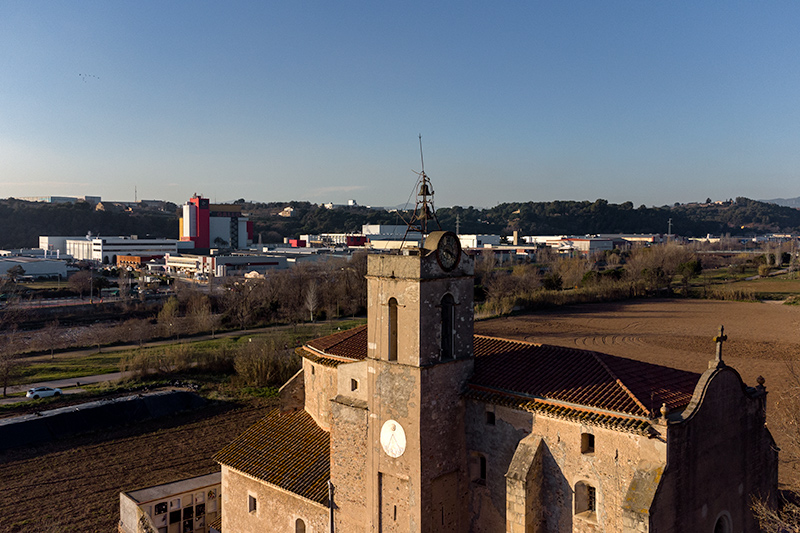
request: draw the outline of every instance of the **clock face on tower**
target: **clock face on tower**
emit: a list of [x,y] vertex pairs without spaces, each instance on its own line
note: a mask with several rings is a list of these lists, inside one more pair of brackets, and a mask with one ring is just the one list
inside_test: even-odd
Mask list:
[[439,240],[436,251],[438,261],[443,270],[447,272],[452,271],[459,263],[461,252],[461,246],[458,238],[453,232],[446,232]]
[[383,424],[380,435],[380,442],[386,454],[393,458],[397,458],[403,455],[406,447],[406,437],[403,429],[399,422],[392,420],[388,420]]

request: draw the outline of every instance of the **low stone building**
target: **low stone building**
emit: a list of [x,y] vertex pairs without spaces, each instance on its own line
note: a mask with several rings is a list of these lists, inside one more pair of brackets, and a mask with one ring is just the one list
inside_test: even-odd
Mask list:
[[749,509],[752,496],[774,501],[777,484],[777,452],[765,422],[766,390],[762,382],[751,388],[722,360],[722,333],[717,338],[717,355],[703,375],[594,352],[479,336],[473,334],[473,264],[451,232],[433,232],[419,249],[368,257],[368,325],[312,341],[300,349],[304,367],[282,390],[283,404],[215,455],[222,468],[222,532],[291,532],[585,532],[731,533],[759,531]]
[[213,523],[217,521],[220,510],[219,502],[221,473],[216,472],[201,476],[127,492],[120,493],[120,519],[118,533],[205,533]]

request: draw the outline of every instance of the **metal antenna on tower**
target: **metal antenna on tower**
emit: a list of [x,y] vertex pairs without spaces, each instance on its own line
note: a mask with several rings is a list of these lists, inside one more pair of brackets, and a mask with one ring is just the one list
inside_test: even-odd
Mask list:
[[421,170],[424,175],[424,161],[422,143],[421,138],[421,134],[420,132],[419,137],[420,152],[421,162]]
[[419,232],[422,240],[429,233],[428,226],[429,221],[433,220],[441,231],[441,226],[436,216],[433,199],[434,193],[430,180],[424,170],[424,161],[421,137],[421,133],[419,137],[422,171],[416,172],[418,179],[414,189],[417,191],[417,198],[414,212],[409,221],[402,241],[405,242],[406,238],[410,232]]

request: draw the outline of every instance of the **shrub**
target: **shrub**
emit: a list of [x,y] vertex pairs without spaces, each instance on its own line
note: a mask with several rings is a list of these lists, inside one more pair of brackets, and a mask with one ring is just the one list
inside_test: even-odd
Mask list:
[[236,374],[236,380],[240,385],[252,387],[279,386],[288,380],[301,366],[299,358],[293,351],[287,337],[277,335],[266,338],[260,338],[253,342],[249,342],[240,348],[234,357],[233,364]]

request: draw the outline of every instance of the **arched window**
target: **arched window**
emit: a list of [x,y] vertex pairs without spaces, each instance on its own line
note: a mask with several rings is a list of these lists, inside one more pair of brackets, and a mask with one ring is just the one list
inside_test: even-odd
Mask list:
[[717,520],[714,529],[714,533],[732,533],[732,526],[731,521],[729,516],[725,513],[720,515]]
[[305,523],[301,518],[297,518],[296,520],[295,527],[295,533],[306,533],[306,528]]
[[587,482],[581,481],[576,484],[574,492],[575,498],[575,514],[583,514],[583,515],[590,518],[596,516],[597,508],[597,499],[596,488]]
[[442,328],[441,335],[441,359],[444,360],[454,358],[455,317],[454,315],[455,307],[454,298],[448,293],[442,298],[441,305],[441,314],[442,312],[441,323]]
[[397,361],[398,355],[398,301],[394,298],[390,298],[388,305],[389,307],[389,346],[388,361]]

